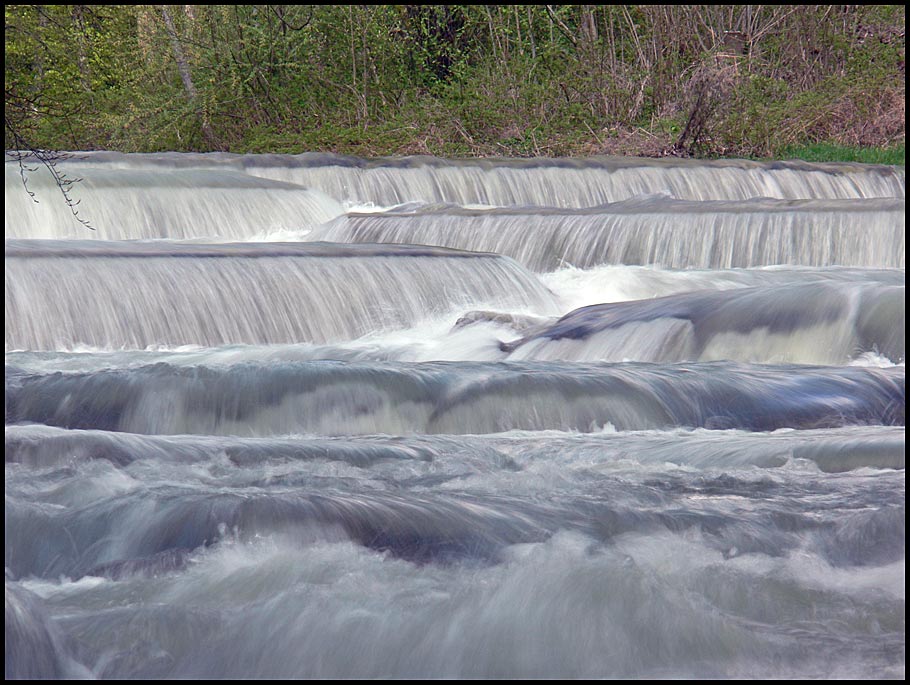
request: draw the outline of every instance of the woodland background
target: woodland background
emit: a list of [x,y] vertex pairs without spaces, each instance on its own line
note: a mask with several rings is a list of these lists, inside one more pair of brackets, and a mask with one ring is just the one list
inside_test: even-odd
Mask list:
[[6,149],[276,152],[330,151],[361,156],[424,154],[452,157],[623,154],[654,156],[837,158],[903,164],[905,127],[905,6],[896,5],[637,5],[7,5],[5,9],[5,141]]

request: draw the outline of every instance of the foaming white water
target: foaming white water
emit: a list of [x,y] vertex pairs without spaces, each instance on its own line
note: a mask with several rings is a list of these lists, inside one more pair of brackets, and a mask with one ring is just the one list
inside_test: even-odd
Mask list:
[[[570,679],[903,678],[905,659],[905,401],[903,268],[785,267],[693,271],[723,261],[885,259],[904,237],[867,222],[875,204],[901,213],[903,200],[743,201],[734,209],[653,198],[589,210],[492,208],[494,201],[585,203],[617,191],[856,197],[877,188],[903,199],[903,170],[844,165],[565,160],[448,162],[434,159],[358,160],[331,155],[267,156],[94,153],[81,163],[114,194],[117,179],[147,178],[160,202],[178,197],[162,178],[212,180],[247,188],[257,207],[283,184],[248,172],[323,180],[347,211],[383,211],[383,197],[473,198],[474,209],[399,207],[396,220],[419,216],[420,234],[460,239],[481,221],[509,228],[501,246],[548,258],[572,251],[599,259],[622,243],[624,261],[677,260],[681,270],[625,265],[559,270],[536,277],[508,258],[429,247],[274,243],[312,238],[309,228],[253,223],[255,244],[7,243],[7,334],[42,336],[71,348],[6,352],[5,457],[6,676],[21,678],[199,679],[226,678]],[[654,211],[655,242],[631,230],[638,201]],[[59,342],[79,321],[111,338]],[[709,217],[730,231],[672,231],[674,213],[680,228]],[[667,360],[716,358],[810,361],[812,365]],[[598,213],[619,221],[598,255]],[[657,359],[655,363],[578,363],[607,354],[616,359]],[[554,360],[509,362],[509,354]]]
[[[637,361],[680,360],[702,358],[732,358],[744,361],[790,361],[812,363],[846,363],[859,366],[893,366],[902,360],[903,271],[842,269],[764,269],[713,271],[676,271],[626,266],[560,270],[540,278],[558,301],[511,308],[507,311],[469,310],[463,305],[414,319],[413,323],[329,344],[222,345],[217,347],[152,345],[143,350],[119,353],[100,347],[75,345],[70,355],[17,352],[9,363],[38,371],[60,369],[96,369],[111,365],[139,366],[160,361],[180,365],[239,363],[245,361],[371,360],[424,361],[494,361],[508,359],[552,359]],[[625,325],[611,324],[612,332],[598,343],[597,332],[554,341],[545,332],[557,320],[545,314],[613,302],[629,302]],[[703,321],[697,331],[686,317],[700,318],[695,309],[709,291],[728,291],[754,289],[752,296],[730,294],[725,325],[721,311],[714,312],[711,335]],[[826,300],[839,301],[834,317],[817,322],[818,308]],[[676,295],[677,308],[661,314],[650,300]],[[522,336],[542,336],[516,350],[513,343]],[[773,323],[775,309],[782,318],[789,310],[787,326]],[[639,317],[631,303],[638,300]]]
[[[574,208],[588,208],[645,195],[662,194],[681,200],[747,200],[751,198],[803,199],[903,198],[905,194],[904,168],[843,163],[813,164],[798,161],[765,163],[742,160],[703,161],[699,160],[615,158],[513,160],[450,160],[428,157],[411,157],[367,160],[328,154],[276,155],[182,154],[128,154],[97,152],[80,154],[66,164],[133,170],[201,170],[240,172],[319,190],[347,206],[389,207],[411,202],[458,204],[462,206],[532,206]],[[7,165],[18,175],[18,166],[8,161]]]
[[567,264],[581,268],[602,264],[659,265],[671,268],[726,268],[784,264],[824,266],[904,267],[904,201],[890,199],[868,200],[811,200],[795,201],[763,199],[720,202],[690,202],[651,196],[584,210],[559,210],[536,207],[481,210],[471,210],[461,207],[411,207],[380,213],[346,213],[314,231],[313,239],[341,242],[376,242],[439,245],[462,249],[494,252],[510,256],[534,271],[551,271]]
[[[742,430],[677,429],[620,431],[608,421],[599,429],[588,432],[551,430],[531,431],[514,430],[490,435],[322,436],[229,437],[182,435],[167,436],[93,430],[64,429],[40,424],[6,425],[5,432],[6,463],[34,469],[65,469],[68,482],[62,487],[55,479],[25,488],[46,503],[86,505],[141,490],[150,478],[203,485],[214,476],[234,484],[254,484],[264,477],[291,478],[303,471],[314,477],[359,477],[375,481],[439,477],[438,488],[448,491],[467,487],[490,494],[502,489],[527,488],[545,492],[554,482],[596,479],[598,474],[653,474],[675,466],[689,473],[740,470],[739,477],[763,479],[768,475],[748,468],[783,469],[798,474],[905,468],[905,438],[903,426],[846,426],[838,428],[750,432]],[[10,488],[26,487],[27,470],[11,474]]]
[[[316,542],[300,547],[300,538],[272,537],[243,545],[224,543],[196,557],[188,572],[142,583],[83,585],[57,590],[30,584],[56,612],[73,605],[91,606],[65,623],[85,635],[84,650],[97,677],[184,677],[355,678],[494,678],[505,675],[523,678],[751,677],[758,673],[782,677],[896,676],[903,670],[897,662],[901,616],[893,594],[863,580],[870,574],[862,568],[837,571],[816,555],[800,552],[782,561],[756,554],[728,559],[697,533],[686,536],[626,534],[607,545],[585,534],[561,533],[544,542],[517,544],[503,550],[501,564],[479,567],[415,565],[344,542]],[[896,587],[904,569],[902,563],[876,570]],[[811,624],[820,644],[798,627]]]
[[892,360],[882,354],[872,351],[861,354],[850,362],[850,366],[866,366],[880,368],[886,368],[894,366],[905,366],[905,362],[901,362],[897,364]]
[[[242,438],[148,436],[34,426],[7,426],[7,590],[29,600],[29,620],[6,620],[18,647],[6,652],[21,674],[43,677],[90,675],[103,678],[258,677],[370,678],[375,677],[756,677],[899,677],[903,671],[903,473],[904,428],[875,426],[764,433],[739,431],[531,432],[483,436],[402,436]],[[724,371],[717,367],[679,394],[682,405]],[[460,368],[437,365],[425,378],[451,372],[455,385],[462,381]],[[733,404],[731,389],[750,384],[742,378],[720,393],[724,405]],[[107,402],[118,394],[95,383],[93,395]],[[759,389],[781,375],[770,369],[752,384]],[[78,664],[62,638],[79,637]],[[790,371],[794,389],[806,383]]]
[[7,680],[34,680],[91,679],[94,675],[75,659],[65,637],[37,596],[20,585],[6,581],[5,586],[5,676]]
[[225,367],[152,366],[65,374],[36,375],[7,367],[6,414],[8,423],[37,422],[76,428],[93,428],[151,434],[196,434],[254,436],[298,434],[344,435],[359,434],[487,434],[517,429],[599,431],[608,422],[621,431],[677,426],[771,430],[786,427],[808,428],[857,424],[903,424],[903,369],[804,367],[756,367],[725,363],[671,366],[644,364],[473,363],[277,362],[240,363]]
[[620,158],[537,160],[474,160],[454,161],[423,157],[377,160],[364,160],[326,155],[270,156],[245,156],[240,161],[249,173],[320,189],[334,198],[352,203],[388,206],[411,202],[442,202],[463,205],[512,206],[530,205],[569,208],[586,208],[654,193],[663,193],[681,200],[740,200],[759,197],[786,199],[859,198],[904,198],[904,174],[901,168],[842,164],[809,164],[801,162],[765,163],[731,160],[717,162]]
[[577,309],[555,322],[530,328],[521,339],[502,344],[510,359],[527,360],[674,362],[723,359],[762,363],[843,364],[863,353],[874,352],[900,362],[905,359],[905,287],[808,279],[800,282],[773,286],[692,291],[658,298],[587,306]]
[[224,245],[6,242],[5,296],[6,349],[71,349],[80,343],[108,349],[145,348],[150,345],[323,342],[354,339],[375,330],[407,327],[435,313],[481,305],[557,311],[551,294],[514,261],[493,255],[388,246],[373,248],[319,244],[262,244],[250,247]]
[[27,175],[28,189],[36,195],[33,200],[23,186],[18,166],[8,161],[5,168],[5,237],[29,239],[90,239],[105,240],[150,239],[253,240],[257,235],[281,232],[303,235],[314,227],[343,213],[342,205],[323,193],[303,187],[256,178],[234,170],[138,168],[112,168],[108,165],[60,162],[58,171],[77,181],[68,191],[78,206],[79,218],[89,221],[91,228],[80,223],[63,200],[53,178],[41,165]]
[[700,290],[722,290],[747,287],[769,287],[805,283],[879,283],[887,285],[903,285],[905,281],[904,271],[899,269],[808,268],[804,267],[777,267],[742,269],[695,269],[675,270],[656,267],[617,265],[588,268],[566,267],[540,276],[540,280],[559,297],[566,310],[595,304],[647,299]]

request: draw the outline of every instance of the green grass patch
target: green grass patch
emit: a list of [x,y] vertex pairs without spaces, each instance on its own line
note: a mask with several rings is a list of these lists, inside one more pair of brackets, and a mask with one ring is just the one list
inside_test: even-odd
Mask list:
[[898,165],[905,165],[905,144],[900,144],[889,148],[847,146],[835,144],[819,143],[810,145],[794,146],[787,146],[783,148],[774,157],[778,159],[798,159],[811,162],[855,162],[871,164]]

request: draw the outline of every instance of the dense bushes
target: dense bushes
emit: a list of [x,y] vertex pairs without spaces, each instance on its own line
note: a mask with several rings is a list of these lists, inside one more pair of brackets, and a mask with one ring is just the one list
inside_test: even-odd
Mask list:
[[593,6],[589,5],[153,6],[7,5],[6,10],[6,145],[63,149],[284,151],[329,150],[366,156],[386,154],[487,155],[572,155],[606,153],[771,156],[802,146],[903,147],[904,135],[904,6]]

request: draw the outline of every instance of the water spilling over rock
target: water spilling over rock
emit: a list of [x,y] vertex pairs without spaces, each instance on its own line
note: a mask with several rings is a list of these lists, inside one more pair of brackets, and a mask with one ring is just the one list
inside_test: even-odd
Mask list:
[[5,333],[6,678],[507,679],[904,678],[905,666],[905,425],[904,170],[866,165],[634,159],[528,160],[355,159],[326,154],[260,155],[92,152],[61,161],[92,230],[77,221],[46,176],[31,177],[38,205],[23,191],[17,163],[7,161]]

